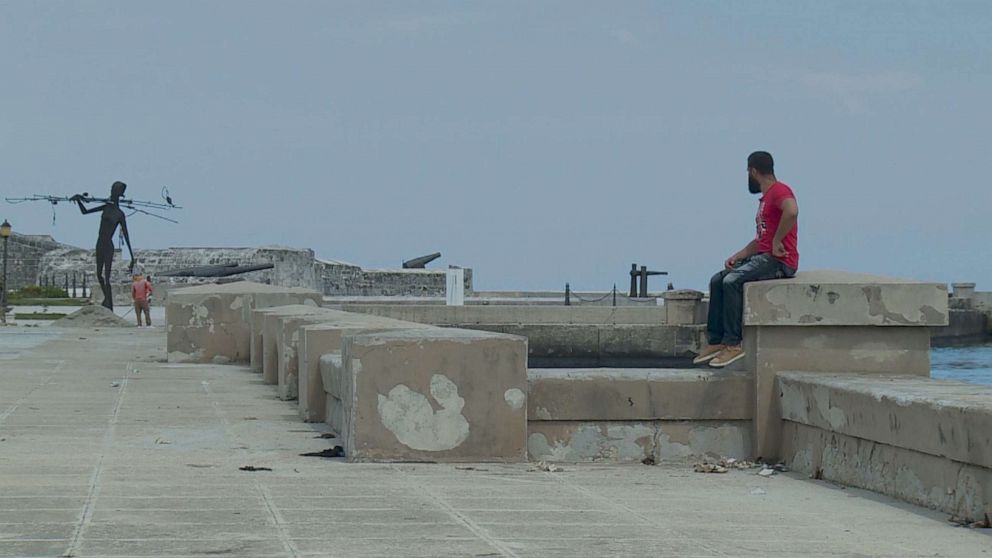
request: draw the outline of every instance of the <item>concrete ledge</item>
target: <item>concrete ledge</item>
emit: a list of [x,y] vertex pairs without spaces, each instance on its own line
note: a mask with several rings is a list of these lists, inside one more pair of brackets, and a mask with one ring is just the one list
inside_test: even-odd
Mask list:
[[348,311],[377,315],[407,321],[450,327],[464,327],[472,325],[530,325],[545,324],[558,325],[563,324],[616,325],[627,324],[658,325],[666,322],[666,309],[662,306],[620,307],[517,305],[485,305],[461,306],[357,304],[347,304],[342,307]]
[[254,309],[287,304],[305,304],[318,307],[322,299],[318,292],[302,288],[280,287],[244,281],[222,284],[203,285],[170,291],[166,307],[167,347],[169,362],[246,362],[250,359],[251,341],[250,312]]
[[662,419],[667,420],[751,420],[753,412],[752,375],[746,372],[714,371],[704,369],[623,369],[605,368],[583,369],[532,369],[528,370],[528,415],[532,425],[534,421],[636,421]]
[[528,338],[529,356],[529,365],[536,368],[553,367],[618,367],[645,366],[656,367],[685,365],[700,345],[705,326],[667,325],[625,325],[535,324],[531,325],[468,325],[464,328],[521,336]]
[[752,282],[745,286],[744,324],[767,326],[848,326],[854,325],[893,326],[943,326],[948,324],[947,288],[945,284],[918,282],[854,273],[827,271],[802,272],[792,279]]
[[795,422],[785,422],[783,429],[783,449],[789,466],[796,471],[812,476],[889,495],[917,505],[925,506],[971,521],[983,519],[987,515],[992,516],[992,469],[954,462],[949,459],[829,431]]
[[565,421],[553,422],[531,421],[529,425],[528,450],[531,459],[558,462],[608,462],[612,463],[639,462],[650,456],[657,462],[681,461],[702,457],[719,458],[724,457],[747,458],[751,448],[751,426],[749,421]]
[[889,377],[834,374],[780,373],[779,378],[783,419],[833,432],[992,469],[992,387],[915,377]]
[[526,460],[526,339],[470,330],[437,328],[417,330],[399,330],[345,337],[342,346],[342,365],[343,438],[346,454],[350,460],[395,461],[399,460],[520,462]]
[[779,377],[783,423],[783,454],[794,468],[830,480],[874,490],[975,521],[992,511],[992,387],[912,377],[894,377],[782,373]]

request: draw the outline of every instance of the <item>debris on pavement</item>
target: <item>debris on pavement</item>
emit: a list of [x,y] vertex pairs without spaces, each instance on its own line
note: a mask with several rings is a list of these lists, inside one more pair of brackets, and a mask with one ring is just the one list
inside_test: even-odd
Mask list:
[[987,529],[992,528],[992,516],[985,514],[984,519],[976,521],[956,516],[951,516],[947,521],[961,527]]
[[551,472],[551,473],[564,471],[565,470],[561,467],[552,463],[548,463],[544,461],[541,461],[533,467],[528,469],[528,472],[542,471],[543,472]]
[[486,472],[490,470],[488,469],[483,468],[479,468],[472,466],[456,466],[455,468],[456,470],[473,471],[482,471]]
[[773,468],[767,467],[761,469],[758,473],[759,476],[765,477],[769,477],[775,474],[776,472],[777,471]]
[[111,383],[111,387],[118,387],[122,384],[118,381],[112,381]]
[[334,433],[326,432],[315,437],[315,438],[322,439],[330,439],[337,438],[337,437]]
[[298,454],[301,456],[313,457],[332,458],[344,457],[345,453],[342,446],[336,446],[317,452],[310,452]]
[[172,442],[166,439],[160,438],[155,439],[155,444],[160,445],[168,445],[172,443]]
[[757,488],[753,488],[750,492],[750,495],[765,495],[768,493],[764,489],[756,487]]
[[272,471],[272,469],[268,467],[260,467],[249,465],[239,467],[239,470],[244,471],[250,472],[263,471]]
[[641,461],[642,464],[651,466],[656,465],[656,461],[653,455],[650,455],[646,457]]
[[694,464],[693,470],[698,473],[724,473],[728,472],[728,468],[724,466],[714,463],[705,462],[701,463]]

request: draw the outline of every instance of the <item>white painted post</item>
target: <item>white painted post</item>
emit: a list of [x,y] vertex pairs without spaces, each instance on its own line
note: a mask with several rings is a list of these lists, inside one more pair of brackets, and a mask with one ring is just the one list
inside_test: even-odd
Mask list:
[[457,268],[455,269],[448,269],[446,275],[446,304],[450,306],[464,306],[464,269]]

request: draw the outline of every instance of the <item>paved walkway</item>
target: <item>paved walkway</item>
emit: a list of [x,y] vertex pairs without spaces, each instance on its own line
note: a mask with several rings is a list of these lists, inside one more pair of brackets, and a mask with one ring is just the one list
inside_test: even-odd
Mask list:
[[[762,478],[746,470],[711,476],[674,466],[568,466],[559,473],[531,472],[528,465],[484,465],[356,464],[298,455],[332,446],[334,440],[320,439],[321,426],[298,422],[293,404],[276,400],[274,389],[241,366],[166,365],[164,330],[64,330],[24,328],[0,329],[0,556],[482,556],[992,556],[992,535],[948,525],[943,516],[868,493],[788,475]],[[245,466],[269,467],[273,471],[243,472]]]

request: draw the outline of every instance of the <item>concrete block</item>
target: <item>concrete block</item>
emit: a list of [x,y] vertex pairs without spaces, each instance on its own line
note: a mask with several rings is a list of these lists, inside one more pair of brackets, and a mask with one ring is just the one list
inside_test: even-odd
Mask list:
[[255,313],[256,318],[256,324],[260,324],[260,350],[263,380],[266,384],[278,385],[279,357],[280,353],[279,336],[283,318],[315,315],[320,313],[322,309],[305,305],[289,305],[270,308],[264,311]]
[[688,325],[705,323],[705,315],[701,311],[701,301],[704,293],[688,289],[666,291],[662,295],[666,316],[666,323],[673,325]]
[[326,385],[322,380],[320,360],[324,354],[340,352],[343,336],[399,329],[426,329],[434,326],[346,312],[338,319],[324,321],[318,324],[303,324],[298,329],[298,402],[301,418],[308,422],[325,422]]
[[312,312],[297,314],[284,315],[276,313],[271,318],[274,322],[273,326],[275,330],[275,344],[277,351],[277,391],[280,398],[284,400],[294,400],[298,398],[299,334],[299,328],[304,325],[353,319],[352,314],[338,310],[321,308]]
[[603,462],[616,463],[639,462],[650,456],[657,462],[677,462],[701,458],[748,458],[752,443],[750,439],[751,427],[748,421],[532,421],[529,426],[528,449],[531,460],[559,462]]
[[837,374],[781,373],[779,378],[783,419],[846,435],[992,469],[992,387],[909,376],[866,376]]
[[910,281],[862,274],[830,271],[813,271],[798,273],[795,278],[748,283],[745,287],[744,325],[777,326],[947,326],[947,288],[945,284]]
[[253,309],[279,304],[303,304],[319,306],[322,296],[315,291],[300,288],[280,287],[244,281],[230,283],[203,285],[170,291],[166,308],[167,350],[169,362],[247,362],[250,356],[251,342],[251,331],[248,317]]
[[400,330],[346,337],[342,345],[344,422],[343,433],[345,451],[350,460],[365,461],[423,460],[456,462],[477,461],[517,462],[526,460],[526,339],[474,330],[440,329]]
[[798,472],[835,482],[871,490],[972,521],[992,516],[992,469],[954,461],[949,459],[789,421],[783,426],[783,454],[789,467]]
[[752,379],[749,372],[719,371],[704,369],[628,369],[605,368],[583,369],[532,369],[528,370],[528,417],[532,424],[536,421],[620,421],[681,420],[750,420],[753,412]]

